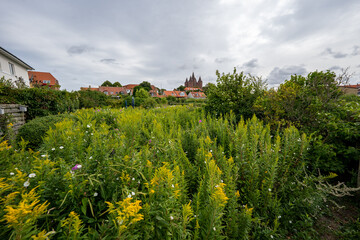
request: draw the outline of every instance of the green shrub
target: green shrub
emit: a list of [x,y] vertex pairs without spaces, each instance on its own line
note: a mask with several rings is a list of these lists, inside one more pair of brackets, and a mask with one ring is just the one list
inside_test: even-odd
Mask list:
[[108,102],[108,96],[105,94],[101,92],[95,91],[85,90],[87,91],[79,91],[79,98],[80,108],[94,108],[99,107],[106,106]]
[[21,141],[23,139],[28,143],[27,147],[31,149],[38,149],[43,141],[43,138],[48,130],[52,127],[54,127],[56,123],[70,117],[70,115],[68,114],[61,114],[57,115],[52,115],[43,117],[39,117],[32,120],[23,125],[19,130],[18,134],[16,138],[18,145]]

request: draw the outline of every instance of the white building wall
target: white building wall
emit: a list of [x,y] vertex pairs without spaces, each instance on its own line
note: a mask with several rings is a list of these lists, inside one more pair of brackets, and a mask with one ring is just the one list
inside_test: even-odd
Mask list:
[[188,94],[188,98],[194,98],[194,97],[191,92]]
[[[0,78],[5,77],[5,79],[10,79],[14,82],[16,79],[21,77],[23,78],[26,85],[28,86],[30,85],[29,78],[28,74],[27,69],[17,63],[13,61],[7,57],[0,54]],[[10,72],[9,62],[13,64],[14,66],[15,73],[13,76]]]

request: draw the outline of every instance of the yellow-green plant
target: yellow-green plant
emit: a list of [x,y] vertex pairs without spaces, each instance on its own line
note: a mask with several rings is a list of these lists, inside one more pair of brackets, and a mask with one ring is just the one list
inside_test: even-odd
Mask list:
[[81,235],[83,228],[83,223],[80,219],[78,214],[73,211],[71,211],[67,218],[61,221],[61,226],[64,231],[64,233],[66,237],[66,239],[73,239],[73,240],[82,238]]
[[[45,202],[40,204],[39,196],[35,193],[36,188],[33,188],[30,192],[26,193],[26,192],[21,193],[21,199],[19,203],[15,205],[16,204],[7,205],[4,210],[5,214],[2,220],[7,224],[7,227],[13,229],[12,239],[21,239],[25,238],[28,234],[32,232],[35,224],[39,217],[41,217],[46,211],[49,203]],[[11,197],[9,197],[6,202],[8,202]],[[17,194],[13,194],[13,196]]]
[[108,204],[108,210],[111,219],[115,226],[117,230],[117,235],[118,239],[126,239],[133,238],[132,234],[135,235],[131,230],[134,229],[134,225],[138,223],[139,221],[143,220],[143,214],[139,213],[142,208],[140,205],[141,201],[136,199],[133,203],[131,196],[121,201],[116,202],[115,205],[109,202],[105,202]]

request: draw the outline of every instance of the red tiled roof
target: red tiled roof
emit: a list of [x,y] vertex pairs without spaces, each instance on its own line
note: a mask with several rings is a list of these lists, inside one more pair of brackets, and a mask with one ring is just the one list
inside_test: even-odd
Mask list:
[[191,92],[188,94],[195,98],[206,98],[206,97],[205,93],[201,92]]
[[202,89],[201,88],[191,87],[187,87],[186,86],[185,91],[198,91],[198,90],[202,91]]
[[[47,72],[29,71],[28,70],[29,79],[33,80],[32,81],[32,84],[39,84],[52,86],[59,85],[58,81],[51,73]],[[50,81],[50,83],[46,82],[43,81]]]
[[112,87],[100,86],[99,89],[99,91],[104,93],[108,95],[115,95],[122,94],[120,93],[126,94],[126,88],[124,87]]
[[[139,84],[129,84],[122,86],[127,89],[131,89],[131,90],[137,86],[141,85]],[[151,85],[151,89],[153,90],[157,90],[157,88],[153,85]]]
[[83,91],[89,90],[92,91],[99,91],[99,88],[84,87],[83,87],[79,88]]
[[355,84],[357,85],[347,85],[341,86],[339,87],[352,88],[360,88],[360,84]]
[[127,89],[132,89],[140,84],[129,84],[122,86]]
[[163,95],[167,96],[171,96],[179,98],[186,98],[187,96],[186,92],[184,91],[165,91],[164,90]]

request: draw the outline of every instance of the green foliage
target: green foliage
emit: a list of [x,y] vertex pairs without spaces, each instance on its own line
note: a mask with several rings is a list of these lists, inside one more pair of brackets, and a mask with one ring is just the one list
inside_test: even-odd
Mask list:
[[245,75],[243,72],[239,73],[236,72],[236,68],[235,67],[232,74],[228,73],[228,74],[223,73],[221,76],[217,70],[217,85],[207,88],[207,94],[208,100],[205,108],[207,112],[215,114],[218,116],[234,112],[236,116],[240,119],[240,116],[242,116],[246,119],[251,118],[254,113],[253,106],[256,99],[261,96],[266,88],[265,82],[259,77],[249,75]]
[[118,81],[116,82],[115,82],[112,84],[114,88],[115,87],[122,87],[122,86]]
[[101,86],[109,87],[113,87],[114,86],[110,81],[106,80],[107,81],[103,82]]
[[136,90],[135,97],[140,98],[149,98],[150,96],[148,92],[148,90],[147,92],[144,88],[140,88],[137,92]]
[[94,108],[112,105],[111,103],[110,105],[110,97],[103,93],[98,91],[93,91],[87,90],[85,91],[79,91],[79,108]]
[[360,130],[359,126],[360,118],[359,98],[344,96],[338,87],[346,78],[342,75],[338,77],[332,72],[329,71],[325,72],[312,72],[306,77],[294,75],[287,81],[280,85],[276,92],[273,89],[266,92],[263,96],[258,98],[255,107],[259,115],[275,129],[279,127],[286,127],[292,125],[296,126],[303,131],[314,136],[310,155],[312,168],[317,171],[317,169],[327,172],[331,172],[342,173],[345,181],[350,181],[349,177],[354,170],[357,169],[357,163],[360,158],[360,153],[359,146],[355,144],[360,141]]
[[185,86],[181,85],[175,90],[180,91],[185,91]]
[[148,98],[145,98],[142,104],[142,107],[147,108],[153,108],[157,106],[157,103],[155,99],[151,97],[146,97]]
[[134,87],[133,91],[133,95],[137,96],[136,95],[137,91],[141,90],[139,89],[143,89],[147,92],[149,92],[151,89],[151,84],[149,82],[145,81],[143,81],[143,82],[138,85],[139,86]]
[[[311,227],[313,217],[319,214],[324,195],[317,188],[318,179],[307,170],[307,153],[309,138],[294,127],[286,128],[273,136],[269,127],[255,117],[247,121],[241,120],[236,123],[234,114],[219,118],[208,116],[198,108],[184,106],[171,108],[143,109],[83,109],[64,119],[48,130],[38,152],[25,150],[24,144],[16,151],[5,142],[0,144],[0,159],[8,159],[2,162],[3,169],[0,173],[1,197],[0,218],[4,217],[6,206],[19,206],[21,200],[15,192],[29,192],[35,188],[39,196],[39,204],[49,203],[46,216],[37,218],[31,224],[31,235],[42,234],[55,230],[57,239],[71,238],[106,239],[120,238],[131,239],[221,239],[225,238],[248,239],[269,239],[273,237],[284,240],[290,234],[295,238],[301,238]],[[17,230],[3,220],[0,224],[0,236],[6,239]]]
[[19,145],[23,139],[24,141],[28,142],[28,143],[27,147],[33,149],[33,150],[37,150],[43,142],[43,138],[44,138],[46,133],[50,128],[55,126],[56,123],[61,121],[65,119],[65,118],[69,118],[69,114],[60,114],[58,115],[52,115],[43,117],[39,117],[32,120],[23,125],[19,130],[18,135],[17,133],[16,140]]

